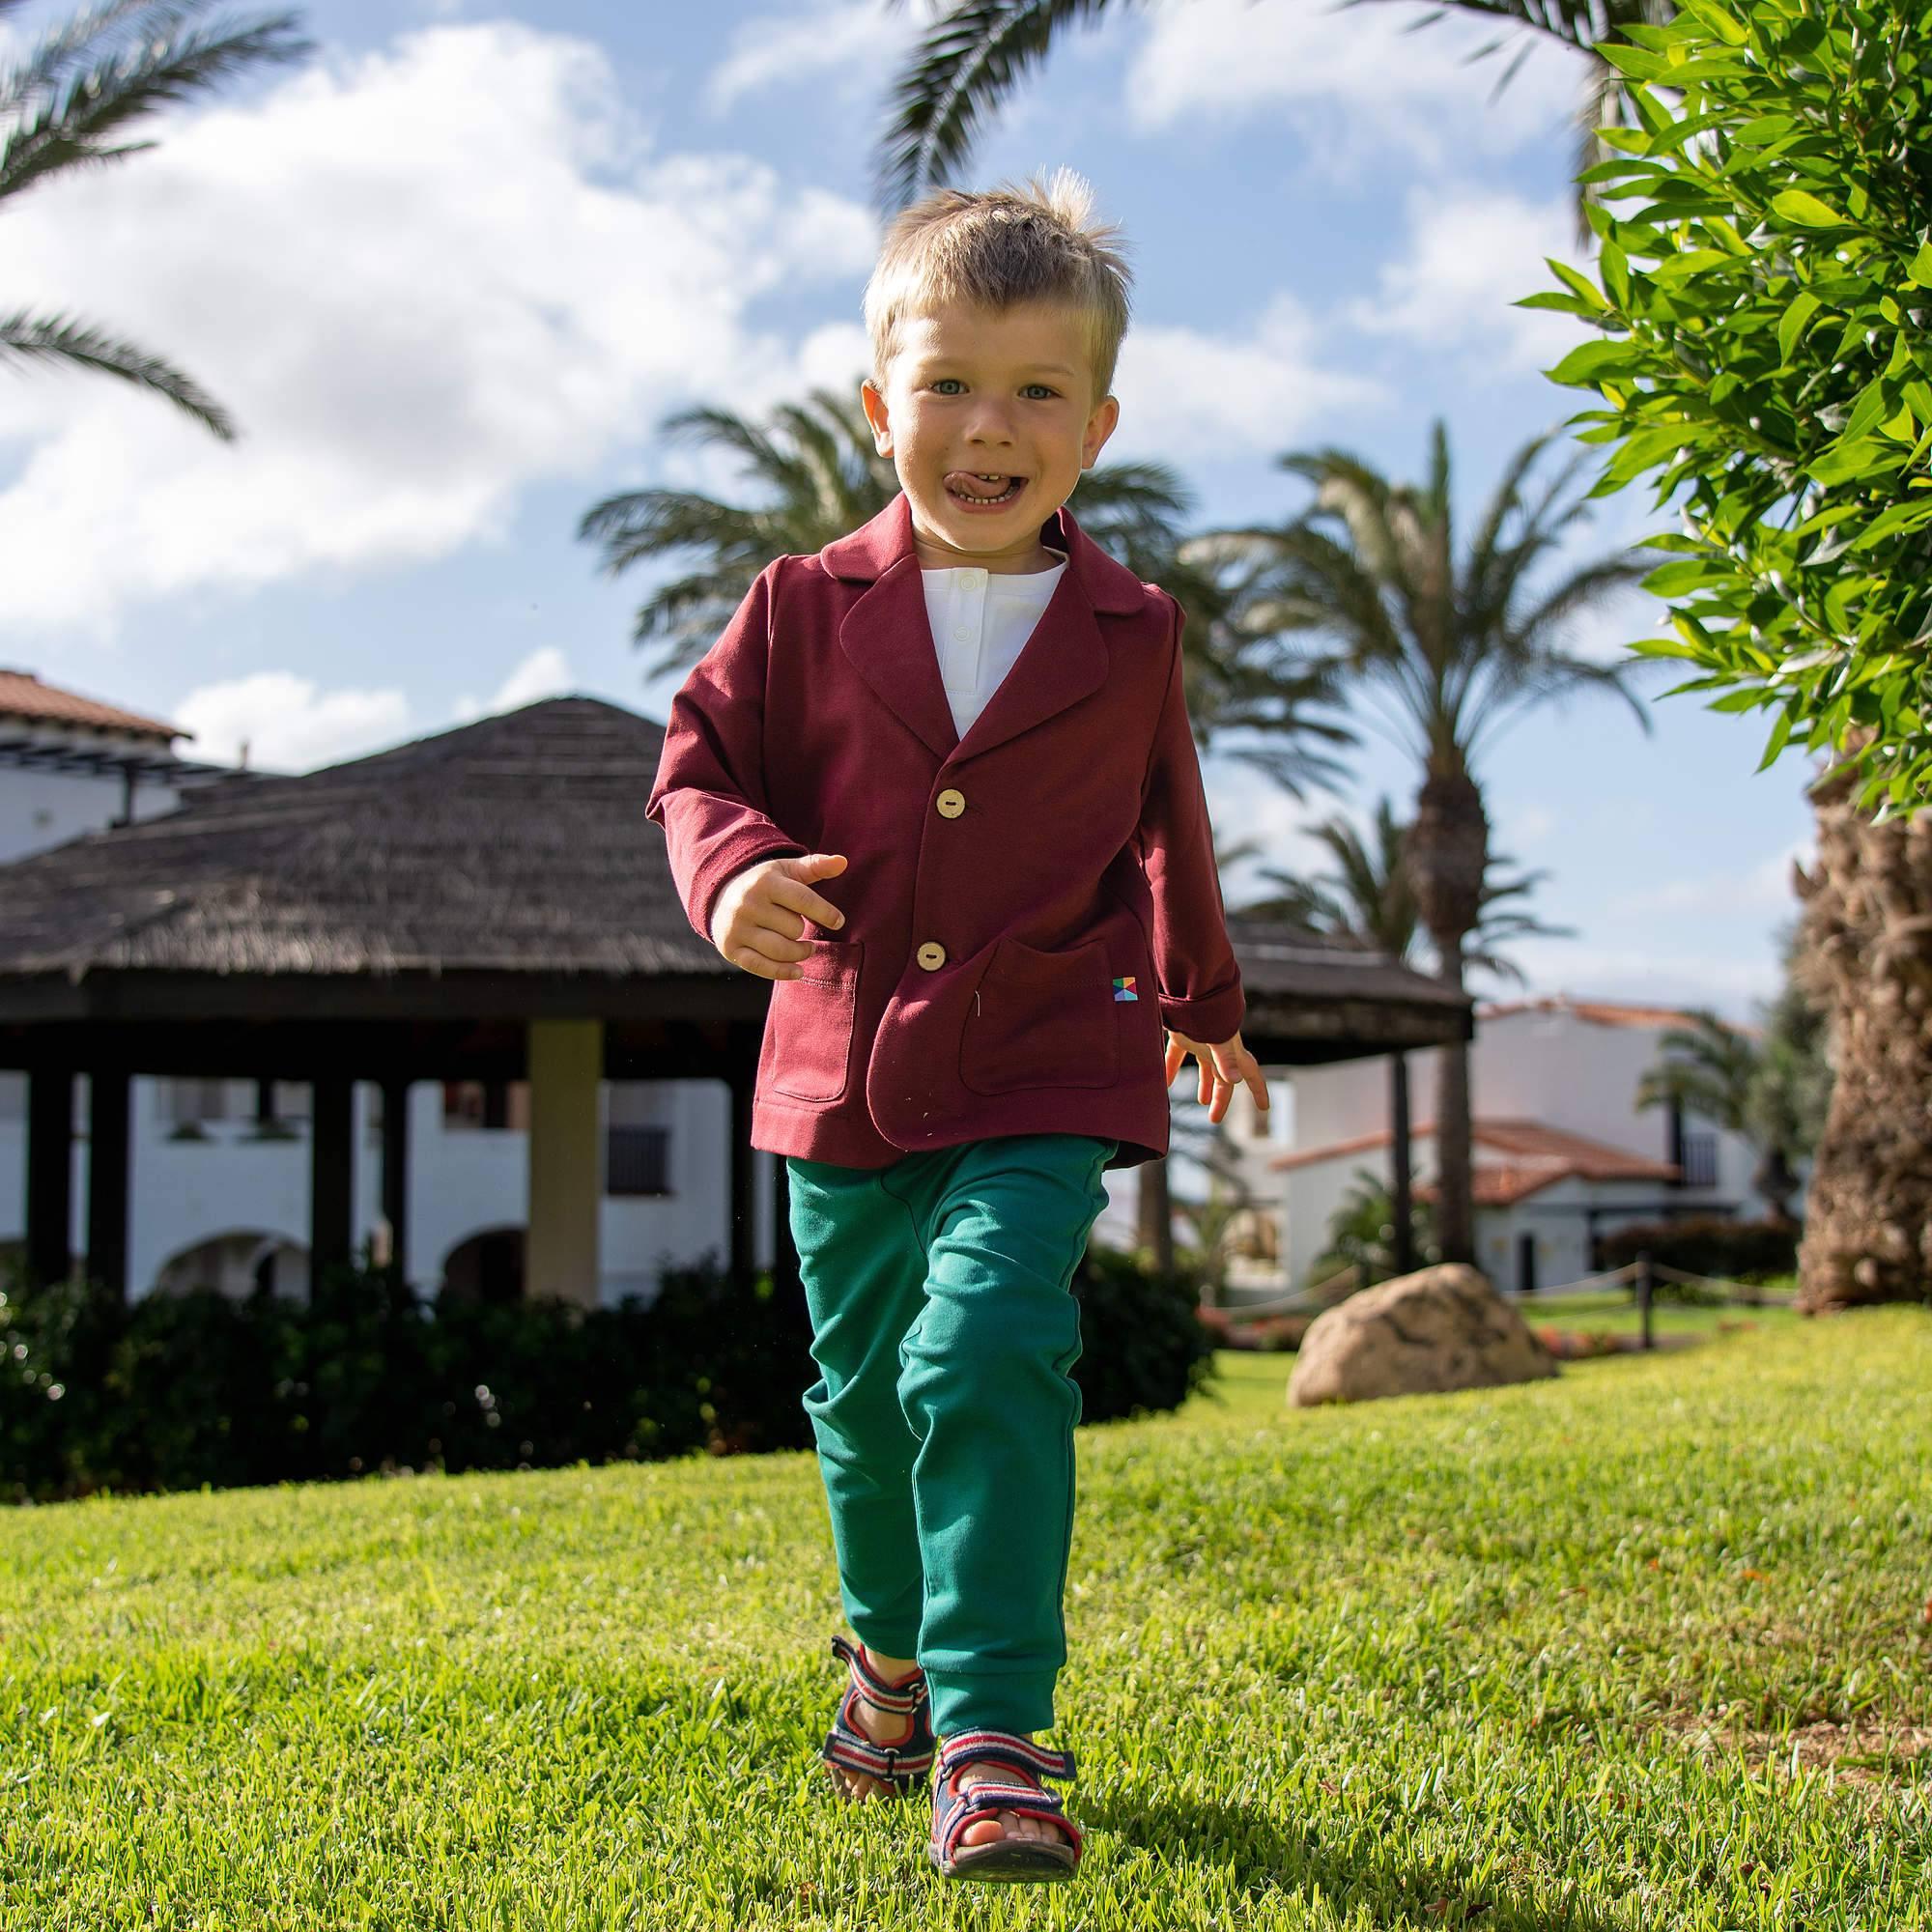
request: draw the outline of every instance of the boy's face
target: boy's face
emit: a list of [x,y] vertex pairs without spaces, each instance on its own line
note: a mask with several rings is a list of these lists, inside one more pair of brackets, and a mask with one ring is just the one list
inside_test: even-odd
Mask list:
[[[902,320],[883,390],[867,380],[861,397],[880,454],[892,457],[911,508],[916,549],[925,569],[971,564],[997,571],[1033,571],[1050,562],[1038,543],[1038,529],[1066,499],[1116,426],[1120,406],[1112,396],[1094,400],[1086,333],[1077,311],[1059,304],[1026,303],[1002,312],[959,303]],[[981,472],[999,476],[1004,487],[977,480]]]

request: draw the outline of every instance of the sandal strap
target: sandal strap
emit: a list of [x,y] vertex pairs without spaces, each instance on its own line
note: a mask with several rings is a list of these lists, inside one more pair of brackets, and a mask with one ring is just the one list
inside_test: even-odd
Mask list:
[[1031,1784],[1004,1784],[989,1779],[961,1788],[953,1786],[944,1769],[934,1783],[935,1818],[932,1837],[933,1849],[943,1870],[949,1870],[960,1850],[964,1833],[975,1824],[996,1819],[1002,1811],[1046,1820],[1061,1833],[1078,1861],[1084,1847],[1083,1833],[1065,1813],[1061,1795]]
[[933,1752],[913,1738],[898,1746],[879,1746],[849,1728],[842,1722],[835,1722],[822,1752],[825,1760],[883,1780],[914,1776],[931,1768]]
[[988,1761],[1018,1767],[1038,1776],[1072,1781],[1077,1777],[1073,1752],[1045,1750],[1019,1734],[984,1728],[955,1734],[944,1741],[939,1749],[940,1776],[943,1780],[955,1770],[971,1763]]
[[897,1714],[911,1714],[928,1698],[928,1688],[923,1669],[897,1686],[889,1685],[870,1664],[862,1647],[856,1646],[840,1634],[834,1634],[831,1640],[832,1650],[846,1661],[855,1681],[864,1689],[867,1700],[883,1711]]

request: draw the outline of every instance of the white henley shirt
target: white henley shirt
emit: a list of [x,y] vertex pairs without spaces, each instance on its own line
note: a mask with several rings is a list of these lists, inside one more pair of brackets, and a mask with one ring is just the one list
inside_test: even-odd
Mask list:
[[957,732],[963,738],[1017,659],[1052,597],[1066,567],[1065,554],[1054,551],[1060,561],[1048,570],[1031,574],[991,573],[982,568],[966,566],[921,570],[929,622],[945,689]]

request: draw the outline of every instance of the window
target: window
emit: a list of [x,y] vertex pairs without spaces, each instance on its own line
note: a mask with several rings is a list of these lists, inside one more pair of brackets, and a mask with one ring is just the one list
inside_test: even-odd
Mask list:
[[613,1199],[668,1195],[668,1128],[659,1125],[618,1125],[607,1129],[605,1193]]

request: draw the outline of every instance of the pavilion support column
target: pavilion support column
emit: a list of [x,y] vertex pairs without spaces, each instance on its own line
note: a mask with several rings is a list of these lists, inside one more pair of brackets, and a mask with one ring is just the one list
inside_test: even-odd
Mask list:
[[312,1295],[321,1285],[324,1268],[353,1264],[353,1083],[347,1073],[316,1078],[312,1083],[310,1278]]
[[728,1159],[729,1265],[734,1280],[750,1282],[755,1267],[754,1179],[751,1143],[753,1105],[755,1086],[756,1059],[740,1048],[726,1060],[726,1076],[730,1094],[730,1119]]
[[89,1157],[87,1213],[87,1275],[99,1283],[109,1298],[123,1303],[127,1299],[130,1160],[129,1156],[130,1077],[126,1068],[95,1067],[90,1070]]
[[28,1071],[25,1228],[25,1256],[29,1288],[40,1288],[68,1281],[71,1270],[71,1145],[73,1072],[67,1066],[35,1066]]
[[404,1076],[391,1076],[382,1081],[382,1211],[390,1233],[389,1255],[405,1284],[410,1280],[408,1232],[411,1082]]
[[600,1221],[603,1181],[600,1138],[600,1098],[605,1048],[603,1022],[598,1019],[533,1020],[528,1025],[527,1055],[530,1109],[528,1142],[528,1212],[525,1271],[526,1293],[596,1307],[601,1299]]

